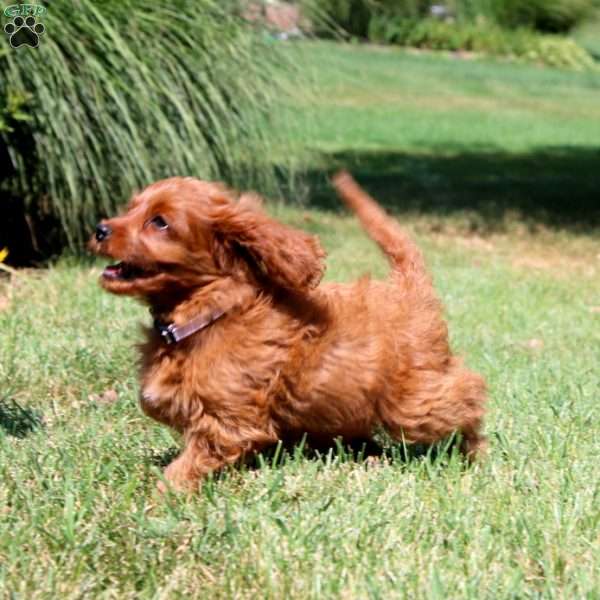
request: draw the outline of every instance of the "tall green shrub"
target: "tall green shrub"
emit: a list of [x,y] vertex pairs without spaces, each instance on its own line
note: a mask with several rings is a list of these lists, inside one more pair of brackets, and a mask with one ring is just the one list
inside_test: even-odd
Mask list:
[[501,26],[509,28],[525,27],[551,33],[563,33],[569,31],[584,20],[594,8],[595,0],[454,0],[453,4],[459,17],[464,20],[471,20],[482,16],[493,20]]
[[588,16],[593,8],[598,5],[598,0],[350,0],[300,0],[308,14],[312,16],[316,26],[316,33],[330,33],[336,29],[357,37],[367,37],[374,19],[380,22],[387,17],[396,20],[400,18],[415,21],[430,16],[431,7],[436,4],[442,4],[461,21],[471,22],[483,18],[504,28],[530,28],[545,32],[566,32],[573,28]]
[[[157,2],[134,0],[98,2],[91,0],[54,0],[42,20],[46,28],[38,48],[9,48],[7,36],[3,35],[0,50],[0,125],[2,169],[4,197],[22,198],[34,229],[50,215],[59,223],[58,240],[79,249],[99,215],[113,213],[132,190],[164,176],[193,175],[205,178],[222,178],[234,184],[264,189],[275,183],[271,149],[278,136],[268,119],[280,101],[285,72],[289,67],[274,44],[250,29],[230,1],[209,0]],[[37,237],[48,235],[37,227]]]
[[426,16],[435,0],[301,0],[303,10],[312,18],[314,29],[317,34],[330,34],[335,31],[361,38],[367,38],[373,17],[389,14],[406,19],[416,19]]

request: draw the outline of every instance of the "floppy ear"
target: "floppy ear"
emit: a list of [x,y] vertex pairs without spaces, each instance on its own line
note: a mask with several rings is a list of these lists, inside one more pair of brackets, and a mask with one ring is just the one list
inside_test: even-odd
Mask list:
[[214,208],[210,217],[212,228],[233,251],[242,249],[241,255],[249,255],[250,261],[254,263],[266,278],[280,287],[300,291],[315,288],[319,283],[323,274],[325,253],[316,237],[299,230],[287,226],[271,218],[261,211],[255,197],[243,196],[237,204],[227,203]]

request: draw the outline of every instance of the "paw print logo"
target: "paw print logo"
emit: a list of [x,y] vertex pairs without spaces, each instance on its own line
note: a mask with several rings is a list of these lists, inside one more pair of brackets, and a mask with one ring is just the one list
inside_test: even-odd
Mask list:
[[38,47],[39,43],[39,38],[45,31],[45,26],[37,21],[36,17],[30,16],[24,18],[20,16],[16,16],[13,20],[5,25],[4,30],[9,37],[10,44],[14,49],[24,45],[34,48]]

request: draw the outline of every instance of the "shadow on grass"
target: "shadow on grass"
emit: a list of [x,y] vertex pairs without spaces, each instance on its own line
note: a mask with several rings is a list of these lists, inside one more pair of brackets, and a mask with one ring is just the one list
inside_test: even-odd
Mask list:
[[26,407],[23,407],[13,400],[9,400],[0,398],[0,429],[4,431],[8,435],[19,438],[24,438],[28,435],[43,427],[43,421],[39,412]]
[[[296,460],[319,461],[325,463],[349,462],[362,463],[376,461],[406,464],[426,458],[433,462],[440,460],[458,450],[459,440],[455,435],[446,440],[430,446],[419,444],[407,445],[385,441],[381,443],[373,440],[355,440],[347,442],[337,439],[327,442],[307,442],[305,438],[295,443],[282,443],[276,444],[255,455],[248,457],[244,463],[232,467],[237,470],[259,470],[264,467],[280,468],[291,459]],[[164,469],[179,455],[180,449],[171,447],[164,451],[151,454],[147,459],[150,465]],[[222,474],[226,474],[229,469],[225,469]]]
[[[517,220],[535,230],[538,225],[582,233],[597,232],[600,228],[600,202],[597,197],[600,186],[600,147],[556,146],[542,147],[526,153],[512,153],[488,147],[445,146],[430,148],[425,143],[423,153],[387,150],[350,150],[322,156],[318,166],[306,174],[306,184],[285,194],[289,198],[307,196],[309,205],[318,208],[338,211],[341,206],[327,178],[339,168],[347,168],[375,198],[396,214],[419,213],[443,218],[453,215],[465,215],[468,229],[484,233],[504,230],[509,223]],[[10,249],[9,263],[16,266],[33,265],[60,251],[58,222],[46,218],[35,225],[45,235],[35,237],[33,225],[26,220],[23,200],[0,192],[5,207],[0,226],[0,249],[5,246]]]
[[433,462],[449,457],[452,453],[459,451],[460,437],[455,435],[432,445],[418,444],[404,444],[391,440],[384,432],[380,432],[375,435],[375,439],[345,441],[339,438],[325,442],[308,441],[304,439],[296,443],[280,443],[262,452],[248,462],[248,469],[259,468],[266,464],[272,468],[280,466],[289,458],[326,462],[350,462],[361,463],[381,460],[387,462],[406,464],[426,458]]
[[325,156],[325,168],[308,173],[308,204],[323,209],[339,210],[340,204],[325,175],[341,168],[348,169],[376,199],[394,213],[417,213],[443,217],[459,214],[469,215],[470,229],[493,232],[504,229],[508,223],[516,219],[534,229],[540,224],[546,227],[588,233],[600,229],[600,146],[596,148],[576,147],[548,147],[521,154],[503,152],[491,149],[449,149],[419,154],[381,150],[341,152]]
[[163,451],[153,452],[145,458],[149,465],[160,468],[164,468],[170,464],[180,453],[181,449],[176,447],[171,447]]

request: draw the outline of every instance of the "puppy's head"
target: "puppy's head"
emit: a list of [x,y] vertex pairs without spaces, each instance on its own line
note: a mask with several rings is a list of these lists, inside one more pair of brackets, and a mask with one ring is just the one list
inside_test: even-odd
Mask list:
[[113,293],[146,297],[201,287],[219,278],[228,276],[259,285],[270,285],[300,292],[317,286],[324,271],[323,263],[324,253],[316,238],[275,221],[262,212],[255,197],[242,196],[237,202],[231,192],[219,184],[188,178],[171,178],[154,183],[132,198],[124,214],[99,223],[90,244],[91,251],[119,262],[105,268],[101,278],[102,287]]

